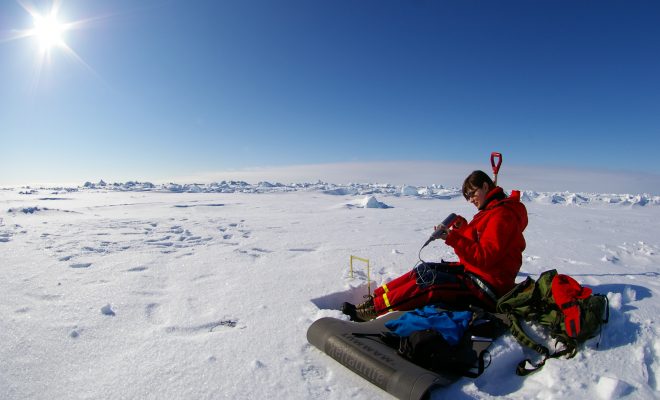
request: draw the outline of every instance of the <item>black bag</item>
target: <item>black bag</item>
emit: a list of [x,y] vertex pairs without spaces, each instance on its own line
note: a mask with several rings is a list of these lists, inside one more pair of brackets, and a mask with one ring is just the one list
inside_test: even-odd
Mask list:
[[498,317],[489,313],[481,312],[476,314],[467,330],[457,345],[450,345],[441,334],[433,330],[426,330],[416,331],[405,337],[401,337],[391,334],[386,334],[384,341],[393,347],[398,347],[398,352],[401,356],[422,367],[438,373],[450,373],[475,378],[481,375],[490,363],[490,354],[487,349],[494,339],[498,337],[506,331],[506,325]]
[[458,345],[453,346],[448,343],[441,334],[431,330],[413,332],[410,336],[400,339],[399,354],[420,366],[435,372],[451,372],[470,377],[477,377],[482,374],[486,367],[484,359],[487,351],[483,351],[479,354],[473,349],[469,341],[464,340]]

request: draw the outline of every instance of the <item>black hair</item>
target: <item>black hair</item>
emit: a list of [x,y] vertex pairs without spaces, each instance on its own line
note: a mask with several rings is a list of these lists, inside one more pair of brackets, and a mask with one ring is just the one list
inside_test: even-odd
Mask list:
[[463,184],[462,189],[462,193],[466,200],[469,200],[469,193],[476,189],[478,189],[482,187],[484,183],[488,183],[488,192],[496,187],[491,178],[484,172],[480,170],[476,170],[466,177]]

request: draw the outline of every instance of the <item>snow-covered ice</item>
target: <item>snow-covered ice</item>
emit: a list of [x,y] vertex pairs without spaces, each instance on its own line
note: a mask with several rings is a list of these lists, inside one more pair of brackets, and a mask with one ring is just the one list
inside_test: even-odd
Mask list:
[[[357,263],[352,279],[348,269],[350,255],[370,259],[372,288],[409,270],[418,260],[418,251],[436,224],[452,211],[470,219],[476,210],[462,198],[459,190],[435,185],[414,188],[382,184],[279,183],[230,181],[210,184],[88,183],[78,188],[13,188],[0,190],[0,399],[142,398],[203,399],[233,398],[342,399],[390,398],[386,393],[352,373],[306,342],[306,330],[313,321],[324,316],[343,318],[337,308],[342,301],[358,300],[366,291],[367,275]],[[461,379],[451,387],[433,392],[433,398],[482,399],[622,398],[649,399],[660,398],[660,217],[660,197],[646,194],[610,194],[524,191],[523,198],[529,213],[524,261],[519,280],[554,267],[610,298],[611,314],[600,338],[589,341],[573,360],[550,360],[542,371],[525,378],[515,376],[515,365],[528,354],[508,335],[497,340],[491,348],[492,364],[479,379]],[[425,260],[453,259],[453,251],[438,240],[420,254]],[[370,208],[379,202],[388,208]]]

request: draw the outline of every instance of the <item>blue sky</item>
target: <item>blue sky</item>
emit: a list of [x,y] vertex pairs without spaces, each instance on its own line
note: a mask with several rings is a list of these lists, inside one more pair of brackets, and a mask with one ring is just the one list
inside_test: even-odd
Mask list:
[[471,163],[486,160],[492,150],[501,151],[509,164],[660,173],[660,30],[660,4],[656,1],[469,1],[307,0],[157,1],[151,0],[59,1],[59,22],[83,21],[61,35],[70,51],[55,46],[39,69],[39,44],[35,37],[10,40],[16,33],[34,26],[26,7],[47,15],[51,1],[0,2],[0,141],[2,148],[0,185],[34,182],[81,182],[88,180],[158,180],[231,169],[364,161],[419,160]]

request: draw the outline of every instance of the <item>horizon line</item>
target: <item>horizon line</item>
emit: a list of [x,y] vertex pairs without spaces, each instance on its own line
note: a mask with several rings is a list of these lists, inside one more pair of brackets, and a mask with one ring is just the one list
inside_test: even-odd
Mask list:
[[[361,183],[421,186],[440,185],[447,187],[461,187],[463,180],[470,172],[480,169],[492,176],[490,165],[480,165],[470,162],[430,161],[362,161],[276,166],[259,166],[234,169],[198,172],[153,179],[137,176],[127,179],[118,176],[100,177],[96,179],[64,179],[60,181],[48,179],[42,181],[17,184],[0,184],[1,188],[10,188],[40,186],[59,186],[72,187],[82,186],[86,182],[147,182],[155,184],[162,184],[179,182],[205,184],[224,181],[266,182],[285,183],[307,183],[319,181],[336,184]],[[618,193],[659,194],[660,182],[660,174],[649,172],[616,171],[604,169],[529,165],[513,164],[503,164],[498,175],[498,183],[511,189],[528,190],[546,192]]]

